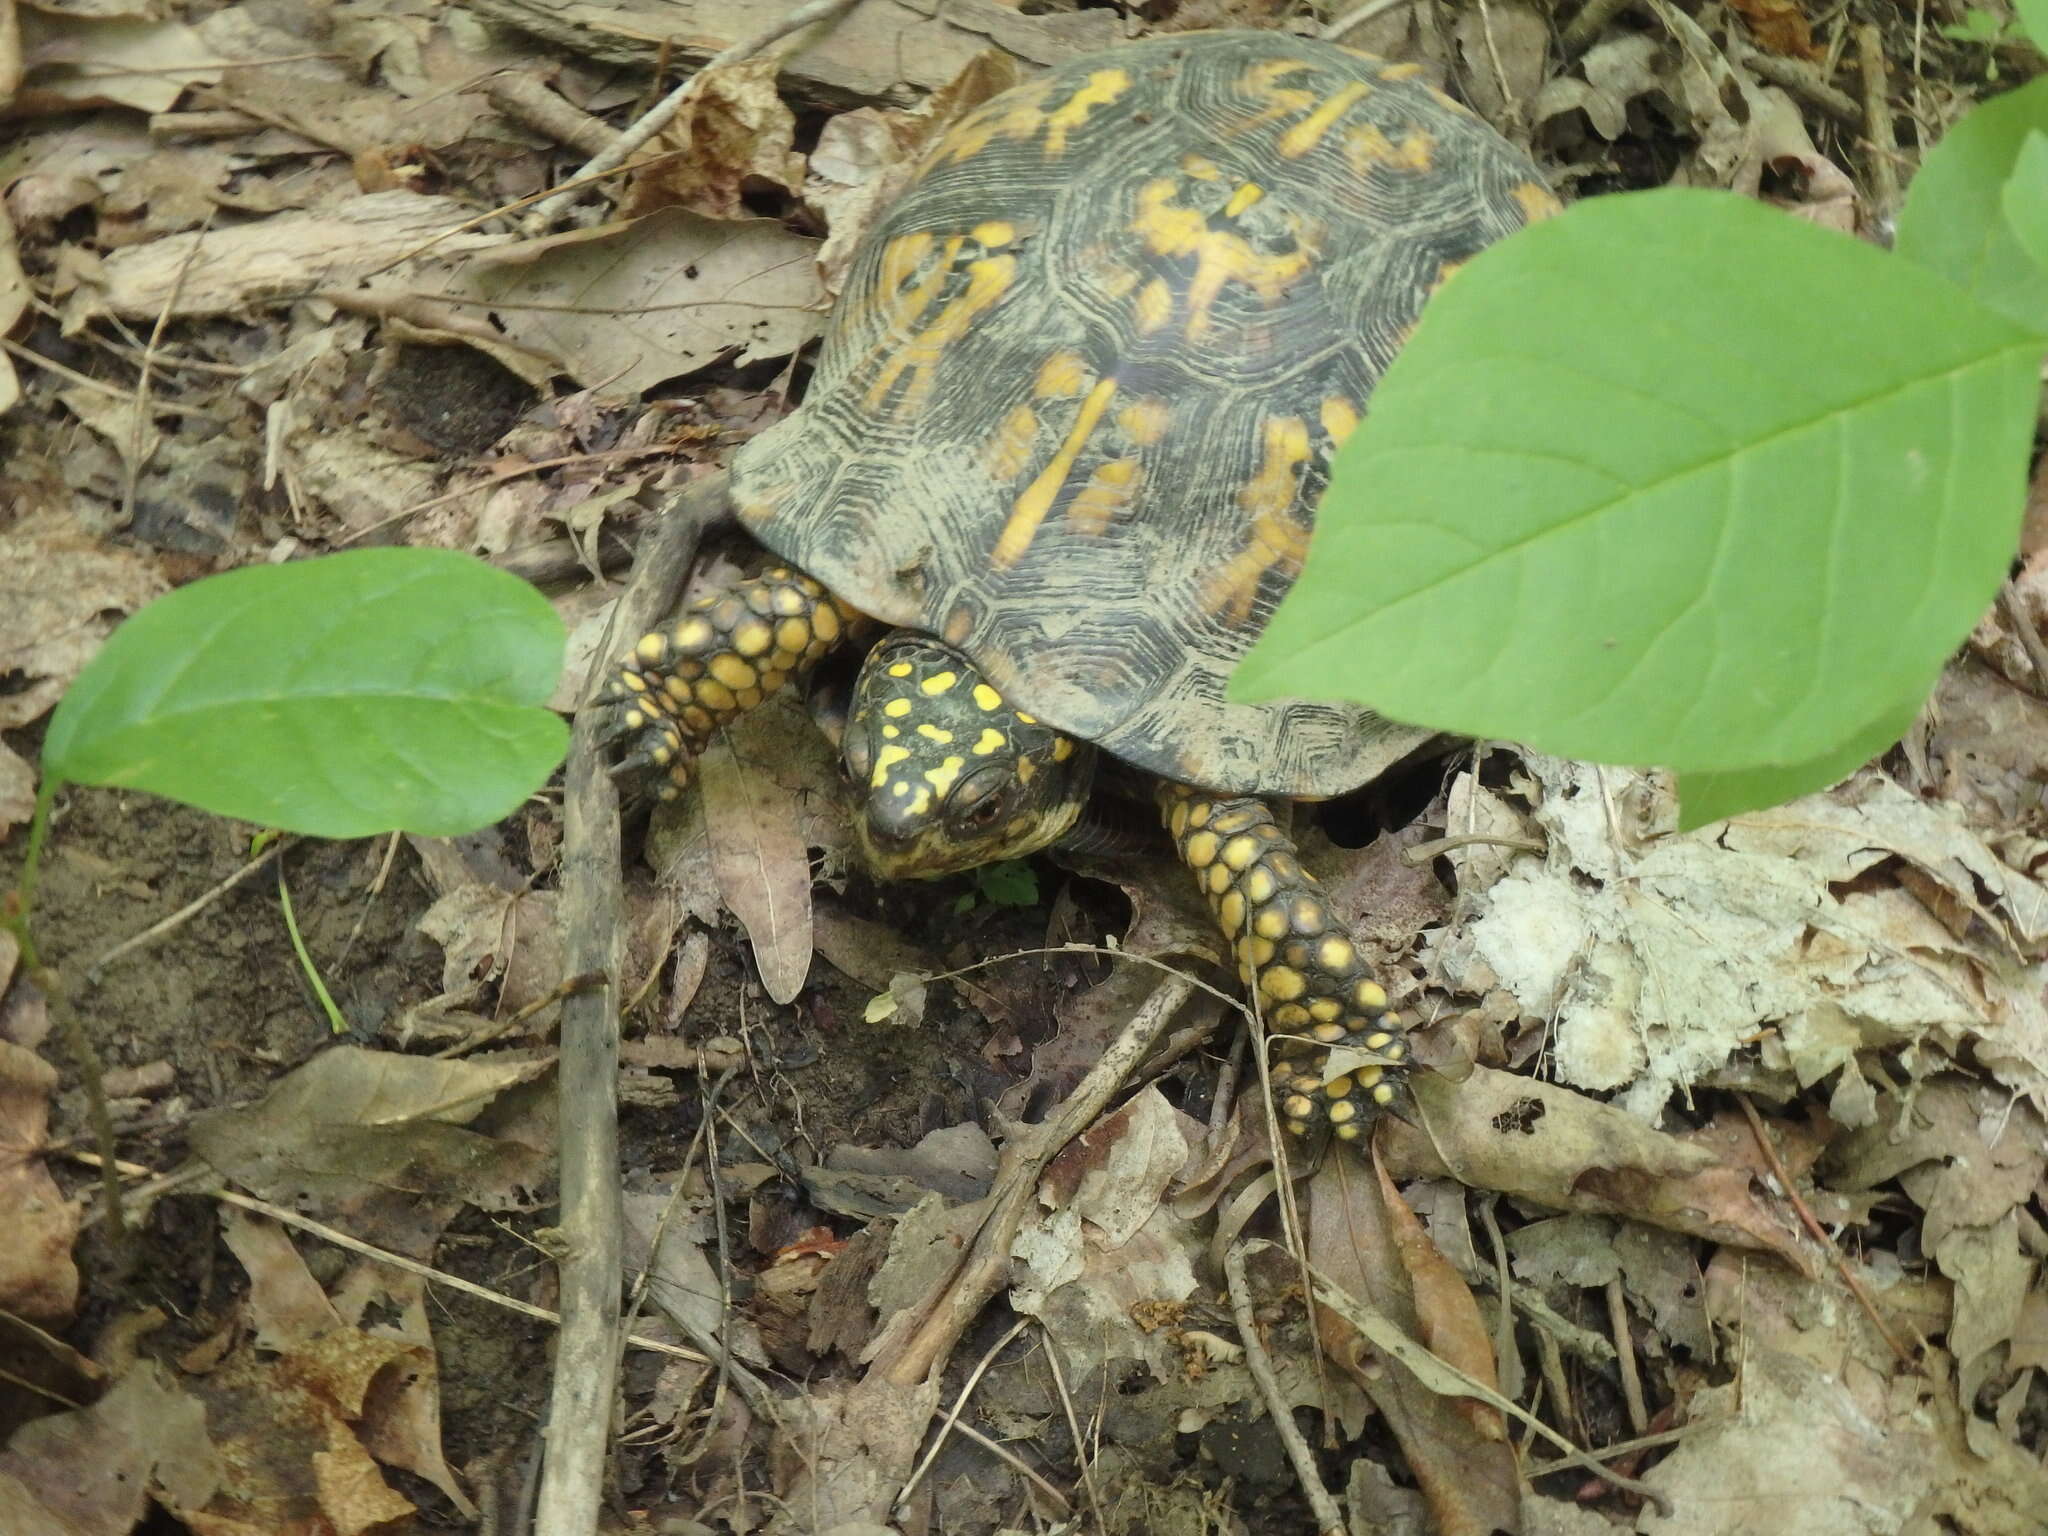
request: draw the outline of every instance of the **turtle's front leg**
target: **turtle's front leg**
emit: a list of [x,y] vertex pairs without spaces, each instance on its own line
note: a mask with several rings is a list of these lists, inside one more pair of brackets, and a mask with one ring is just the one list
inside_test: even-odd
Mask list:
[[814,666],[861,616],[807,574],[776,568],[694,602],[636,644],[599,697],[599,706],[611,715],[604,730],[608,739],[633,741],[621,768],[649,767],[665,771],[671,783],[661,793],[671,795],[688,783],[689,765],[717,728]]
[[[1291,838],[1278,826],[1269,807],[1259,799],[1217,796],[1176,784],[1163,784],[1158,794],[1163,815],[1181,857],[1196,877],[1224,934],[1233,946],[1243,981],[1258,992],[1265,1020],[1280,1041],[1274,1082],[1283,1123],[1298,1135],[1325,1121],[1344,1140],[1359,1138],[1370,1121],[1369,1108],[1391,1103],[1407,1052],[1402,1026],[1344,928],[1331,912],[1319,882],[1302,867]],[[1373,1061],[1333,1077],[1318,1069],[1329,1048],[1341,1045],[1372,1054]]]

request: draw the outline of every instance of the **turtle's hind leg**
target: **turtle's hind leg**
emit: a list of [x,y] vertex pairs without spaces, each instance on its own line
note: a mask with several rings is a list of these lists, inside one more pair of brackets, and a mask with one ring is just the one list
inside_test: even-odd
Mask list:
[[[1289,1130],[1300,1135],[1325,1122],[1342,1139],[1357,1139],[1370,1122],[1370,1109],[1392,1103],[1408,1050],[1400,1022],[1348,933],[1332,913],[1319,882],[1302,867],[1292,840],[1260,799],[1212,795],[1177,784],[1160,786],[1160,807],[1181,858],[1194,874],[1238,961],[1240,977],[1258,993],[1266,1022],[1279,1041],[1274,1082],[1281,1118]],[[1323,1069],[1332,1047],[1359,1052],[1366,1059],[1335,1075]]]
[[690,764],[717,728],[814,666],[861,617],[802,571],[777,568],[694,602],[638,641],[598,698],[598,706],[607,712],[606,739],[632,743],[621,769],[650,768],[667,774],[666,798],[688,783]]

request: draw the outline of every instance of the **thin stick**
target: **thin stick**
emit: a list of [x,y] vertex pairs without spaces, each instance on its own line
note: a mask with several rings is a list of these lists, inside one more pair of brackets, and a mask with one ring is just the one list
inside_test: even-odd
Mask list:
[[[686,102],[701,90],[700,83],[710,72],[753,57],[781,39],[816,22],[835,20],[849,10],[858,0],[806,0],[788,14],[711,58],[703,67],[624,132],[611,146],[591,159],[573,178],[579,181],[606,174],[621,165],[668,124]],[[568,188],[540,203],[526,221],[529,229],[537,231],[564,216],[572,199]]]
[[186,923],[243,881],[257,872],[296,841],[292,837],[284,836],[231,875],[180,909],[101,954],[86,967],[85,976],[90,984],[96,985],[106,967],[133,950],[152,942]]
[[1900,190],[1896,166],[1898,150],[1889,99],[1889,75],[1884,53],[1882,31],[1876,24],[1859,24],[1855,33],[1862,77],[1865,130],[1873,148],[1870,169],[1874,190],[1875,215],[1881,220],[1892,218],[1900,207]]
[[[560,1325],[560,1314],[499,1293],[399,1254],[376,1246],[288,1209],[222,1187],[198,1192],[216,1200],[268,1218],[390,1268],[400,1270],[494,1306],[552,1325]],[[632,1346],[694,1363],[710,1364],[705,1354],[662,1341],[635,1335],[626,1339]],[[176,1176],[159,1176],[150,1168],[122,1161],[113,1166],[121,1176],[153,1179],[169,1188],[190,1181]],[[97,1169],[104,1166],[101,1158],[92,1153],[75,1150],[68,1154],[73,1160]]]
[[930,1445],[892,1501],[892,1508],[900,1509],[914,1491],[938,1456],[948,1436],[959,1424],[960,1418],[974,1391],[1001,1352],[1030,1325],[1029,1316],[1021,1316],[984,1354],[969,1374],[946,1417],[938,1427]]
[[1620,1371],[1624,1397],[1632,1428],[1638,1436],[1646,1432],[1648,1420],[1629,1322],[1622,1280],[1616,1275],[1604,1288],[1610,1327]]
[[1246,1270],[1246,1245],[1235,1244],[1225,1253],[1224,1264],[1232,1313],[1245,1354],[1245,1362],[1267,1410],[1269,1423],[1282,1442],[1318,1529],[1325,1536],[1339,1536],[1347,1529],[1344,1516],[1320,1476],[1314,1455],[1294,1421],[1292,1412],[1261,1339]]
[[1736,1092],[1735,1098],[1749,1122],[1756,1141],[1786,1197],[1810,1236],[1828,1252],[1849,1289],[1869,1316],[1880,1335],[1902,1365],[1912,1366],[1913,1357],[1894,1335],[1874,1301],[1837,1246],[1800,1195],[1793,1180],[1783,1164],[1761,1118],[1745,1093]]

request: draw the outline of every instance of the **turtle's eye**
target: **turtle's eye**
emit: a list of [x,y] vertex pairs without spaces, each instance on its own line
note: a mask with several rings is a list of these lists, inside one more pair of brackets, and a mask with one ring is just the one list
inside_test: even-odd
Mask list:
[[979,769],[963,781],[948,799],[947,808],[948,816],[956,825],[978,831],[985,830],[994,825],[1008,812],[1014,789],[1018,782],[1013,768],[1007,764],[989,764]]

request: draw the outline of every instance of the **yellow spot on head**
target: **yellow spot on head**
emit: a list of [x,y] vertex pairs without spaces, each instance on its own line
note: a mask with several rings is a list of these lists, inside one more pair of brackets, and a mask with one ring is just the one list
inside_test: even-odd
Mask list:
[[1001,695],[992,687],[985,683],[977,683],[972,690],[972,697],[977,706],[985,711],[993,711],[1001,707],[1003,702]]
[[928,696],[938,696],[952,688],[958,680],[958,674],[951,670],[946,670],[934,674],[922,680],[919,685],[921,691]]
[[870,777],[870,787],[879,788],[888,782],[888,775],[891,768],[910,757],[910,749],[895,745],[885,745],[879,751]]
[[883,713],[887,716],[899,719],[909,714],[913,707],[913,702],[906,698],[895,698],[886,702],[883,707]]
[[899,780],[890,786],[892,795],[900,798],[909,796],[911,786],[907,781]]
[[[924,815],[929,811],[932,801],[932,790],[921,786],[916,789],[909,808],[910,814],[918,816]],[[898,784],[899,791],[909,786],[903,784]]]
[[1035,776],[1038,769],[1037,763],[1031,757],[1022,757],[1017,760],[1016,767],[1017,778],[1020,783],[1028,785]]
[[965,758],[958,756],[947,756],[938,767],[929,770],[922,776],[935,793],[942,796],[949,793],[965,766]]
[[1006,741],[1003,733],[991,727],[985,727],[970,750],[974,755],[983,756],[992,754],[1002,749]]
[[898,739],[901,734],[900,728],[893,724],[884,723],[881,728],[881,733],[884,738],[890,740]]
[[928,722],[918,724],[916,728],[919,735],[940,745],[950,744],[954,738],[952,733]]
[[1052,754],[1055,762],[1064,762],[1072,755],[1074,748],[1074,743],[1072,739],[1064,736],[1059,736],[1053,741]]

